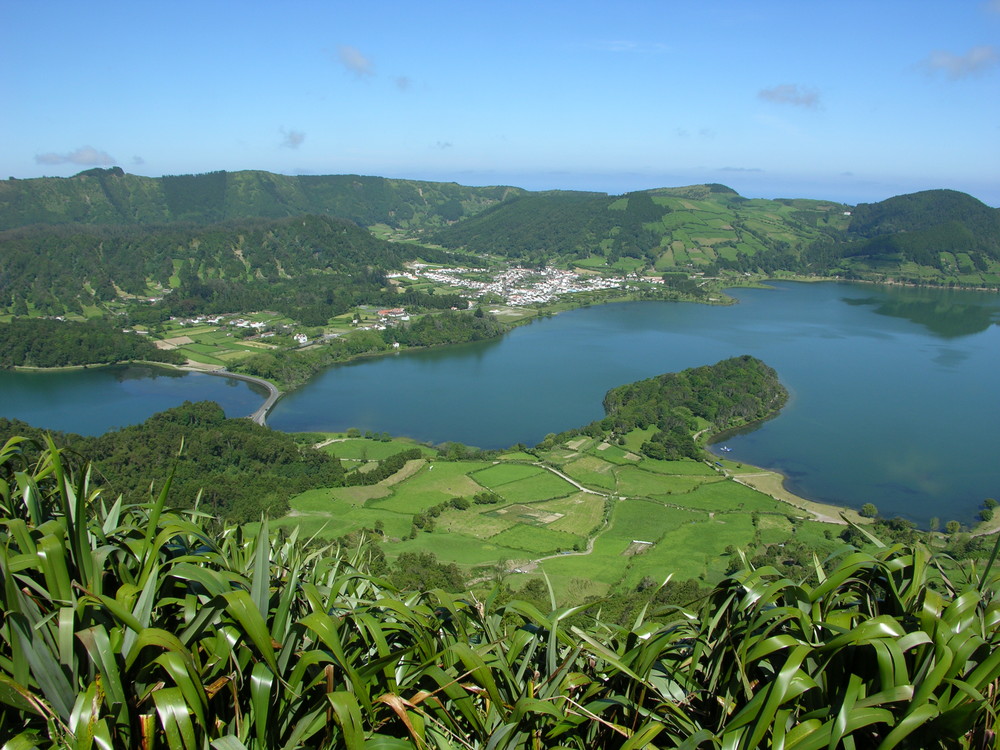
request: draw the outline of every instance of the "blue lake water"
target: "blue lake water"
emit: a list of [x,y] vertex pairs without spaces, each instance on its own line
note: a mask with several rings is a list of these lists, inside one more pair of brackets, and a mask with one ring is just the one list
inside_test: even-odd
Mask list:
[[858,507],[873,501],[883,514],[903,516],[924,524],[933,516],[970,522],[985,497],[1000,497],[1000,378],[1000,294],[826,283],[817,284],[776,283],[772,289],[736,290],[740,304],[726,307],[654,302],[613,304],[575,310],[519,328],[501,340],[419,352],[334,367],[278,403],[268,423],[281,430],[370,429],[436,442],[454,440],[485,448],[538,443],[547,433],[580,426],[603,416],[602,399],[608,389],[629,382],[746,353],[758,357],[776,369],[793,396],[779,417],[748,433],[727,439],[728,457],[784,472],[791,490],[813,499]]
[[[499,340],[360,361],[331,368],[277,403],[267,422],[275,429],[294,431],[359,429],[387,432],[436,443],[455,441],[486,448],[537,443],[548,433],[580,426],[603,416],[602,399],[607,390],[620,384],[750,353],[774,367],[793,396],[779,416],[746,433],[725,439],[730,458],[783,471],[792,490],[809,498],[857,507],[872,501],[884,515],[900,515],[924,524],[933,516],[970,522],[985,497],[1000,497],[1000,325],[1000,294],[829,283],[813,284],[778,283],[771,289],[736,290],[739,304],[729,307],[653,302],[613,304],[575,310],[516,329]],[[0,373],[1,415],[18,417],[33,424],[90,434],[137,421],[186,399],[220,401],[230,416],[248,415],[262,400],[247,384],[204,375],[117,374],[111,369],[39,374]]]
[[266,395],[266,390],[243,381],[205,374],[144,365],[122,365],[118,366],[35,373],[0,371],[0,416],[22,420],[38,427],[87,435],[99,435],[112,429],[141,422],[153,414],[179,405],[186,401],[212,400],[219,403],[229,417],[247,416],[259,407]]

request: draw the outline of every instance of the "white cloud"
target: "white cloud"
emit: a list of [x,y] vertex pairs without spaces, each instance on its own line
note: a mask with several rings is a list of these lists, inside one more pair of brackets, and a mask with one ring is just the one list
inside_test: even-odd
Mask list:
[[409,77],[401,75],[394,78],[394,82],[397,88],[401,91],[408,91],[412,84],[412,81]]
[[359,78],[364,78],[374,76],[374,66],[370,59],[354,46],[346,45],[341,45],[337,47],[338,58],[341,64],[349,71],[353,73]]
[[949,79],[956,80],[984,72],[1000,63],[1000,53],[997,48],[991,45],[981,45],[972,48],[963,55],[956,55],[948,51],[938,50],[931,53],[921,64],[928,73],[943,72]]
[[287,131],[282,127],[281,132],[284,137],[282,144],[282,147],[293,149],[298,149],[304,140],[305,138],[305,133],[300,131],[292,130]]
[[52,152],[35,155],[35,163],[48,165],[67,164],[73,164],[85,166],[111,166],[118,162],[106,152],[98,150],[90,146],[83,146],[71,152],[62,154]]
[[743,172],[760,173],[764,171],[763,169],[754,167],[750,168],[746,167],[737,167],[727,166],[719,169],[719,171],[730,172]]
[[767,89],[763,89],[758,92],[758,98],[774,103],[791,105],[808,108],[816,108],[819,104],[819,93],[811,89],[800,88],[798,84],[782,84]]
[[1000,0],[986,0],[984,6],[987,12],[990,12],[1000,14]]

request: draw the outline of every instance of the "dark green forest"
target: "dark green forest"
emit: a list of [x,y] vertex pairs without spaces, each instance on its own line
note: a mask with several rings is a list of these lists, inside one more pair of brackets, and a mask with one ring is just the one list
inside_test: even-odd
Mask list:
[[[275,350],[252,355],[232,365],[232,371],[266,379],[279,384],[285,390],[291,390],[305,383],[310,377],[333,364],[361,356],[381,354],[393,350],[395,343],[411,347],[463,343],[498,337],[508,329],[494,317],[478,308],[475,312],[446,310],[438,314],[424,316],[414,321],[382,330],[356,331],[347,336],[333,339],[323,346],[303,349]],[[459,300],[449,295],[418,296],[417,300],[443,304]]]
[[787,391],[781,384],[775,371],[754,357],[743,355],[711,365],[663,375],[612,389],[603,400],[607,416],[602,424],[621,435],[633,429],[654,426],[659,429],[642,447],[643,453],[652,458],[671,459],[686,457],[701,458],[701,451],[690,436],[698,429],[696,418],[707,420],[713,433],[737,427],[772,416],[778,412],[787,400]]
[[[276,309],[308,325],[315,325],[362,302],[372,304],[414,304],[386,290],[384,273],[418,257],[437,262],[447,257],[439,251],[380,240],[348,221],[315,216],[303,216],[292,219],[269,220],[253,219],[217,225],[121,226],[81,226],[31,227],[0,233],[4,264],[0,279],[0,307],[8,307],[15,315],[26,315],[30,309],[48,315],[83,312],[86,305],[99,305],[119,299],[122,294],[145,298],[152,293],[161,301],[131,311],[138,322],[197,312],[225,312]],[[423,306],[452,307],[458,299],[421,299]]]
[[[57,434],[59,442],[71,450],[88,456],[94,463],[94,482],[114,496],[120,494],[129,502],[148,501],[153,477],[161,481],[172,473],[172,502],[182,507],[198,507],[211,516],[241,522],[260,520],[261,515],[279,516],[287,512],[289,498],[309,488],[342,485],[345,472],[337,460],[321,452],[299,447],[291,436],[262,427],[246,419],[227,419],[220,406],[212,402],[189,403],[154,415],[141,424],[111,431],[97,437]],[[30,437],[44,445],[44,431],[15,420],[0,418],[0,443],[15,435]]]
[[109,321],[95,320],[80,322],[33,318],[14,318],[10,323],[0,323],[0,369],[20,366],[37,367],[55,367],[84,364],[104,364],[135,360],[142,360],[181,364],[185,360],[176,352],[160,350],[149,340],[133,332],[124,332]]
[[11,179],[0,183],[0,230],[32,225],[73,224],[132,225],[161,225],[174,222],[207,224],[251,218],[280,218],[312,214],[341,218],[363,226],[382,224],[394,227],[442,225],[527,191],[511,187],[469,187],[453,184],[352,175],[288,176],[259,171],[218,172],[149,178],[125,173],[120,167],[87,170],[69,178]]

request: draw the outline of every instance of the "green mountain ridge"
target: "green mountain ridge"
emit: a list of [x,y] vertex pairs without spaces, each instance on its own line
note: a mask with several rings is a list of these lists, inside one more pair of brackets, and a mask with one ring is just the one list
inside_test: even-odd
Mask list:
[[[376,240],[363,227],[451,250],[494,254],[532,265],[552,264],[599,272],[661,274],[680,284],[691,276],[805,274],[813,276],[991,288],[1000,287],[1000,212],[957,190],[930,190],[857,206],[812,199],[748,199],[720,183],[660,188],[617,196],[581,191],[531,192],[515,187],[481,187],[353,175],[288,176],[259,171],[224,172],[147,178],[112,169],[90,169],[72,177],[0,181],[0,310],[12,314],[81,312],[125,295],[155,296],[158,290],[179,289],[189,298],[214,299],[211,309],[258,310],[280,291],[282,298],[298,297],[289,313],[312,307],[311,321],[324,319],[318,309],[342,311],[363,297],[374,302],[387,270],[399,269],[406,260],[449,262],[446,253],[412,244]],[[294,288],[259,293],[268,282],[278,286],[294,281]],[[361,283],[367,296],[347,292]]]
[[527,191],[511,187],[466,187],[455,184],[352,175],[290,176],[261,171],[217,172],[154,178],[131,175],[119,168],[87,170],[69,178],[11,179],[0,183],[0,230],[29,225],[74,223],[142,225],[181,222],[204,224],[242,218],[278,218],[308,214],[325,215],[349,220],[363,226],[378,224],[406,228],[415,222],[421,226],[440,226]]

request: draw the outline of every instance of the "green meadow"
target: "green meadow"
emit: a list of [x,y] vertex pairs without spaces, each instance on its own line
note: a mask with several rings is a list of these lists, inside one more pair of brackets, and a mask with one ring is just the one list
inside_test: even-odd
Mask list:
[[[808,513],[735,481],[728,475],[736,467],[692,460],[656,461],[631,452],[649,436],[646,430],[624,435],[624,445],[610,445],[602,439],[578,436],[544,450],[512,452],[489,460],[443,460],[434,448],[399,439],[384,440],[330,435],[320,442],[323,450],[341,459],[348,470],[419,446],[424,457],[409,461],[402,470],[375,485],[311,490],[291,499],[291,513],[274,523],[285,527],[298,526],[305,535],[333,538],[368,529],[382,535],[383,549],[390,560],[405,552],[433,552],[439,560],[459,564],[471,576],[501,566],[515,586],[544,573],[559,597],[568,601],[649,580],[697,578],[709,584],[722,578],[735,550],[751,544],[779,545],[790,539],[818,542],[840,532],[836,526],[812,521]],[[493,496],[495,504],[476,503],[475,495]],[[430,515],[430,523],[418,529],[413,519]]]

